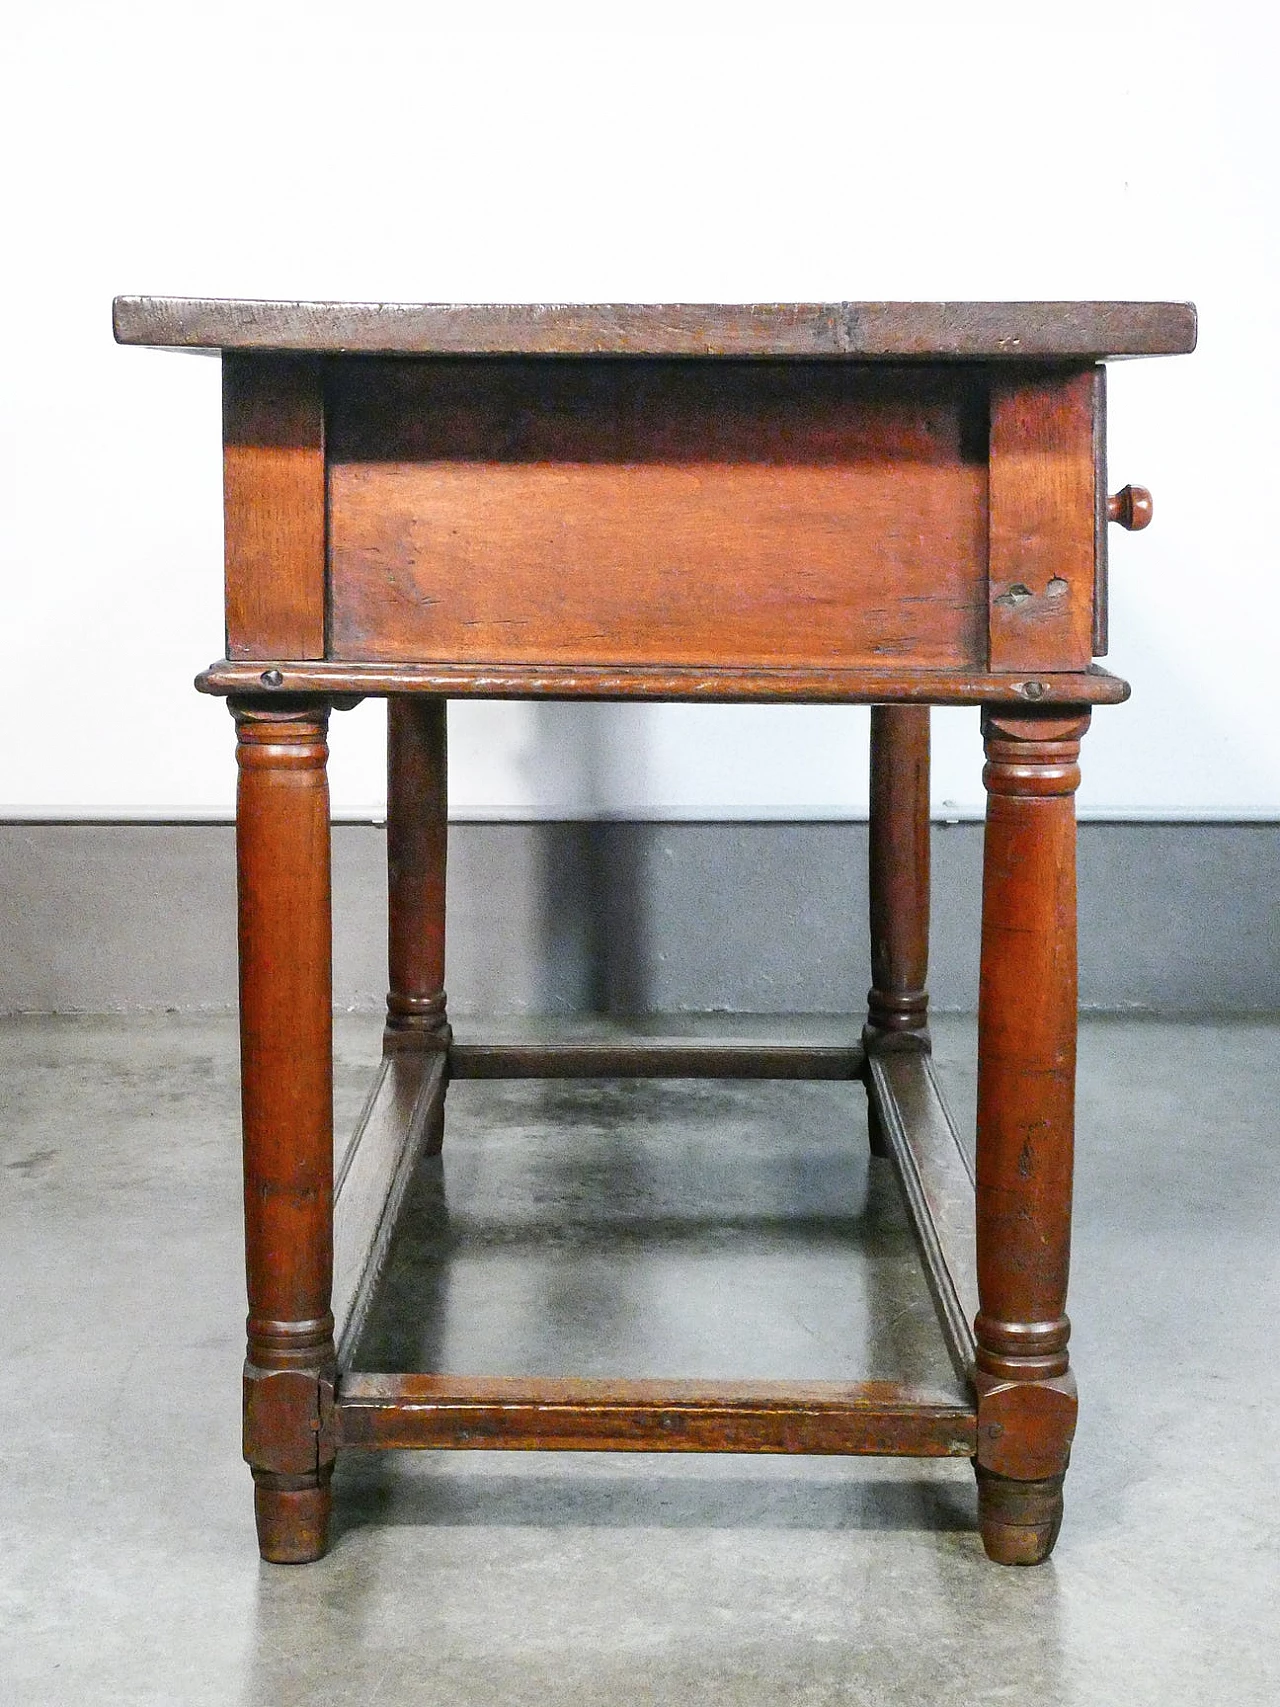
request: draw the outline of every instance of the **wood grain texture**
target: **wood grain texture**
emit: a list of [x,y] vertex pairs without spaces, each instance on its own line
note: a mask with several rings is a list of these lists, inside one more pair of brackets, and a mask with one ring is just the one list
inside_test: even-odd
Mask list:
[[[444,982],[447,842],[447,708],[443,699],[394,696],[388,703],[388,805],[387,818],[389,987],[386,1047],[447,1051],[451,1039]],[[433,1154],[439,1147],[437,1131],[430,1146]]]
[[889,1157],[893,1161],[948,1350],[958,1377],[967,1385],[973,1380],[975,1349],[973,1325],[978,1305],[975,1247],[975,1204],[973,1172],[960,1144],[928,1056],[920,1052],[886,1051],[873,1056],[868,1062],[868,1087]]
[[335,1190],[333,1292],[334,1335],[339,1366],[347,1366],[358,1340],[387,1255],[416,1161],[430,1148],[445,1098],[445,1062],[442,1053],[401,1051],[383,1058],[359,1122],[337,1170]]
[[325,705],[300,703],[279,707],[232,701],[238,736],[237,847],[245,1240],[249,1317],[244,1389],[244,1451],[253,1471],[259,1544],[263,1557],[284,1563],[316,1558],[324,1551],[335,1448],[325,1420],[331,1410],[335,1360],[331,1306],[333,1170],[330,866]]
[[325,656],[325,466],[323,389],[319,361],[305,357],[246,356],[231,354],[223,362],[225,591],[227,648],[229,657],[255,657],[266,653],[301,659],[319,659]]
[[973,1450],[974,1412],[960,1395],[881,1382],[843,1384],[468,1377],[447,1375],[384,1375],[352,1373],[341,1378],[338,1402],[343,1445],[385,1449],[440,1448],[670,1452],[829,1453],[869,1455],[970,1456]]
[[993,380],[991,395],[990,458],[990,668],[995,671],[1086,669],[1092,657],[1098,500],[1094,427],[1095,381],[1092,369],[1079,372]]
[[976,706],[991,703],[1018,706],[1120,704],[1130,696],[1129,683],[1097,667],[1079,672],[1019,676],[976,670],[920,670],[911,668],[775,669],[653,667],[621,669],[603,666],[293,663],[282,658],[248,661],[219,660],[195,679],[198,691],[217,695],[271,692],[358,697],[418,693],[452,698],[669,701],[713,703],[901,703]]
[[[872,976],[865,1041],[869,1050],[886,1047],[928,1048],[926,979],[928,964],[930,903],[930,715],[928,707],[880,705],[871,710],[868,885]],[[873,1151],[877,1151],[873,1121]]]
[[874,302],[755,304],[424,304],[287,302],[122,296],[112,306],[117,342],[168,347],[420,354],[524,354],[726,356],[877,359],[923,358],[988,359],[1081,358],[1182,353],[1195,348],[1196,309],[1185,302]]
[[967,371],[849,369],[768,363],[442,361],[343,363],[329,380],[330,659],[356,661],[821,666],[903,659],[928,668],[985,661],[986,393]]
[[[1065,1472],[1076,1418],[1076,1393],[1066,1354],[1070,1327],[1065,1311],[1070,1249],[1077,996],[1074,792],[1079,782],[1078,752],[1087,716],[1042,718],[989,710],[984,715],[988,807],[984,852],[976,1175],[976,1225],[979,1302],[975,1382],[979,1397],[978,1466],[1004,1481],[980,1484],[983,1535],[990,1557],[1009,1563],[1037,1562],[1051,1548],[1057,1520],[1039,1491],[1028,1488],[1024,1518],[1011,1518],[1018,1496],[1006,1483],[1045,1484]],[[987,1486],[1000,1487],[999,1510],[987,1508]]]
[[457,1079],[550,1078],[730,1078],[845,1081],[860,1077],[865,1057],[861,1045],[710,1041],[647,1038],[642,1041],[583,1041],[552,1043],[480,1042],[454,1043],[449,1052],[450,1074]]

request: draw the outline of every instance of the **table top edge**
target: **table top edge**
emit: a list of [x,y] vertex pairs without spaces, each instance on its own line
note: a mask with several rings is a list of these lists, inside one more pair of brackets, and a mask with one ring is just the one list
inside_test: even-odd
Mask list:
[[1196,309],[1191,303],[1126,301],[753,303],[749,304],[512,304],[271,301],[126,295],[113,301],[113,330],[120,344],[164,348],[342,355],[512,355],[862,360],[1095,360],[1117,357],[1190,353],[1197,341]]

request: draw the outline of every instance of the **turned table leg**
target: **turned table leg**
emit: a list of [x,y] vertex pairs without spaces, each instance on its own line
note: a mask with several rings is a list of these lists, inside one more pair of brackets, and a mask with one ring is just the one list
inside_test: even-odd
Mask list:
[[239,905],[240,1007],[248,1337],[244,1387],[244,1454],[252,1469],[259,1545],[263,1559],[284,1563],[312,1561],[325,1551],[334,1458],[333,1409],[335,1362],[331,1311],[333,1166],[330,864],[325,704],[232,700],[238,735],[237,854]]
[[[930,709],[925,705],[880,705],[871,707],[869,861],[869,891],[872,980],[863,1040],[869,1054],[888,1049],[929,1050],[927,979],[930,905]],[[869,1137],[873,1155],[889,1154],[873,1103],[869,1103]]]
[[[388,816],[387,820],[389,983],[384,1047],[389,1051],[447,1051],[453,1038],[447,1018],[444,982],[447,836],[447,703],[441,698],[401,695],[388,700]],[[425,1153],[438,1154],[443,1142],[443,1095],[435,1107]]]
[[1066,1299],[1070,1240],[1076,1035],[1076,838],[1073,795],[1079,781],[1078,755],[1088,715],[1040,716],[988,711],[983,721],[987,758],[984,778],[988,796],[984,862],[976,1183],[978,1290],[976,1381],[979,1404],[977,1470],[982,1537],[989,1557],[1005,1564],[1035,1564],[1047,1557],[1055,1542],[1062,1514],[1062,1488],[1077,1411],[1074,1379],[1068,1367]]

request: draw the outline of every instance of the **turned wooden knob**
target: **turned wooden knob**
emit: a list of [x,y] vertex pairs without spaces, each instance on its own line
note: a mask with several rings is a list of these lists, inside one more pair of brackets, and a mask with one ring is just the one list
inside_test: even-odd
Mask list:
[[1130,531],[1140,531],[1150,524],[1153,514],[1153,502],[1151,492],[1142,486],[1126,485],[1119,492],[1108,497],[1107,506],[1108,520]]

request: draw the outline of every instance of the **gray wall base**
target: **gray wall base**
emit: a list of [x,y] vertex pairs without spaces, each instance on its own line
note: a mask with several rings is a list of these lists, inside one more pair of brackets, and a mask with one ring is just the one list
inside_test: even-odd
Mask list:
[[[460,824],[450,840],[449,993],[455,1014],[691,1011],[792,1012],[858,1011],[868,983],[865,823]],[[235,1004],[234,831],[225,825],[81,824],[0,824],[0,1013],[226,1009]],[[1274,824],[1088,824],[1080,830],[1081,1003],[1088,1008],[1177,1012],[1237,1012],[1280,1009],[1280,834]],[[385,833],[372,826],[341,824],[334,828],[335,1000],[342,1009],[378,1009],[385,990]],[[982,827],[935,826],[931,990],[937,1008],[966,1012],[976,1004]]]

